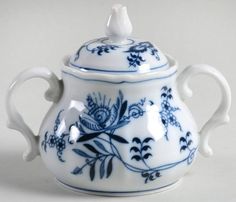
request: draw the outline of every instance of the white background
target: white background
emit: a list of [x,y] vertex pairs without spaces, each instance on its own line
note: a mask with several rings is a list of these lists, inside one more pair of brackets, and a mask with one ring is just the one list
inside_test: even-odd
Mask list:
[[[74,53],[84,41],[94,38],[104,36],[104,26],[112,4],[119,1],[107,0],[69,0],[65,1],[55,0],[23,0],[19,1],[5,0],[0,0],[0,129],[0,201],[58,201],[107,201],[182,201],[206,201],[223,202],[236,201],[236,138],[235,131],[236,112],[235,103],[232,101],[231,116],[231,123],[225,126],[216,129],[213,133],[210,143],[214,150],[214,157],[207,159],[199,156],[192,170],[185,178],[181,186],[173,191],[135,198],[105,198],[73,193],[62,189],[55,184],[52,175],[46,170],[39,157],[30,163],[23,162],[21,156],[26,147],[26,142],[19,133],[6,128],[6,116],[4,100],[7,89],[12,79],[24,69],[39,66],[46,66],[60,76],[60,65],[63,55]],[[133,28],[133,36],[154,42],[162,51],[171,55],[179,61],[181,72],[186,65],[197,63],[208,63],[215,67],[222,72],[231,85],[233,100],[236,86],[236,64],[235,60],[236,36],[236,1],[202,0],[195,1],[191,0],[154,0],[131,0],[127,1],[121,0],[118,2],[127,5]],[[24,118],[37,134],[43,116],[51,105],[42,98],[47,87],[46,83],[37,79],[28,82],[20,89],[15,98],[16,104],[20,112],[24,113]],[[186,102],[192,111],[200,128],[213,112],[220,100],[219,90],[214,81],[203,75],[194,79],[191,84],[195,93],[193,98]]]

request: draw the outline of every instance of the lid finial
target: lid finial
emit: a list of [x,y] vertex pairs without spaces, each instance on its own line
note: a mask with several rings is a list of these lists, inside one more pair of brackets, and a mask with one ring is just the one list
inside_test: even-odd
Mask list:
[[117,4],[112,7],[112,10],[107,22],[106,27],[106,34],[111,42],[120,43],[125,43],[126,40],[128,36],[130,36],[132,32],[132,25],[130,21],[129,17],[127,13],[127,9],[126,7],[119,4]]

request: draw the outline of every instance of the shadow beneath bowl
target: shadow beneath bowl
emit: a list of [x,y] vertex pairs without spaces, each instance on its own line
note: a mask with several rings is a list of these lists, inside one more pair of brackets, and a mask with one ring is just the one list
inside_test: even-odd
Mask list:
[[11,193],[14,193],[14,191],[19,191],[25,193],[42,195],[47,195],[71,198],[81,197],[86,198],[92,198],[92,196],[87,195],[80,193],[76,194],[70,191],[64,190],[56,185],[53,175],[49,172],[43,164],[42,160],[38,157],[31,162],[24,162],[21,156],[21,152],[16,151],[14,152],[0,151],[0,186],[2,190],[6,187],[6,190],[11,190]]

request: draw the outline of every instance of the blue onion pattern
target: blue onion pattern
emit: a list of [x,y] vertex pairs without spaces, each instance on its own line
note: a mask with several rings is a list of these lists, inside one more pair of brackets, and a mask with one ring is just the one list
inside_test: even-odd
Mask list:
[[[47,152],[47,149],[55,149],[59,161],[64,162],[63,156],[63,152],[67,147],[68,144],[74,145],[72,150],[74,154],[84,159],[84,163],[75,167],[71,172],[72,175],[82,175],[88,171],[90,180],[110,178],[115,170],[114,162],[119,162],[130,172],[138,173],[144,181],[144,183],[148,183],[158,179],[163,175],[165,171],[183,163],[191,164],[194,158],[197,148],[193,146],[193,141],[191,138],[191,132],[187,131],[184,135],[179,138],[179,151],[184,157],[177,161],[154,167],[149,165],[149,159],[153,157],[152,151],[152,147],[155,143],[154,139],[148,136],[141,140],[138,136],[132,138],[130,143],[126,138],[126,136],[122,136],[117,133],[117,130],[140,118],[146,114],[145,108],[149,105],[155,105],[153,101],[143,98],[135,103],[129,103],[124,97],[122,91],[118,91],[118,95],[114,101],[99,93],[92,93],[86,96],[86,108],[75,123],[72,123],[69,129],[73,126],[78,129],[80,136],[72,142],[68,141],[70,132],[64,133],[59,136],[56,135],[61,123],[60,117],[63,110],[58,113],[54,124],[53,133],[47,131],[41,144],[44,151]],[[162,123],[166,129],[165,134],[166,140],[169,140],[167,135],[169,126],[175,126],[182,132],[181,124],[177,121],[177,117],[174,112],[181,109],[172,106],[170,100],[173,99],[171,88],[165,86],[162,88],[161,101],[161,109],[160,114],[162,119]],[[130,161],[126,161],[122,156],[119,150],[121,144],[128,147],[131,155]]]
[[[146,61],[143,54],[148,52],[151,56],[155,57],[155,59],[159,61],[160,59],[158,52],[158,51],[150,42],[146,41],[145,42],[141,42],[137,43],[136,44],[129,47],[124,53],[128,53],[129,54],[126,58],[129,64],[129,67],[135,68],[142,65],[142,63]],[[121,46],[108,44],[98,45],[94,47],[93,43],[94,44],[98,42],[102,42],[103,44],[104,39],[99,39],[92,41],[80,47],[80,48],[75,55],[74,61],[76,61],[79,59],[81,51],[85,50],[89,52],[98,56],[103,56],[104,54],[108,54],[121,48]],[[132,41],[132,45],[134,43],[133,39]]]
[[41,147],[45,150],[43,151],[47,152],[47,147],[51,148],[55,148],[57,152],[57,156],[58,158],[61,162],[65,162],[66,161],[62,158],[63,152],[66,148],[66,138],[69,134],[64,133],[59,136],[56,133],[61,122],[60,119],[61,113],[65,110],[61,110],[58,114],[56,118],[54,127],[52,135],[51,133],[50,135],[48,131],[45,133],[43,141],[41,143]]
[[86,138],[82,136],[87,135],[92,133],[94,136],[94,131],[98,135],[104,133],[113,137],[115,130],[126,125],[130,122],[132,118],[137,118],[144,115],[144,111],[143,106],[145,102],[145,98],[140,100],[140,102],[129,105],[127,100],[124,100],[123,92],[119,91],[115,102],[111,105],[111,99],[107,99],[107,98],[104,94],[103,97],[100,93],[96,94],[89,94],[86,99],[87,103],[86,108],[88,110],[79,117],[80,130],[82,137],[80,138]]
[[191,164],[194,158],[195,152],[196,152],[196,148],[195,148],[192,146],[193,142],[191,138],[191,134],[192,135],[190,131],[189,131],[184,135],[186,136],[182,136],[179,141],[180,145],[181,145],[180,150],[180,152],[184,152],[186,149],[189,154],[189,157],[187,161],[188,164]]
[[119,46],[115,45],[106,44],[97,46],[95,48],[91,48],[90,45],[94,44],[92,43],[96,43],[101,40],[99,39],[96,40],[88,43],[88,44],[81,46],[79,50],[77,51],[75,56],[74,61],[77,61],[78,60],[80,56],[80,52],[85,48],[87,51],[92,53],[93,54],[98,54],[96,55],[101,56],[105,53],[106,54],[119,48]]
[[101,46],[97,46],[97,47],[90,50],[86,49],[89,51],[91,51],[91,53],[97,53],[97,55],[102,56],[103,53],[110,53],[110,51],[115,50],[120,47],[116,45],[99,45]]
[[160,60],[160,58],[158,54],[158,50],[149,42],[141,42],[137,44],[130,47],[129,49],[130,50],[124,51],[129,53],[129,56],[127,56],[127,59],[129,63],[130,68],[131,67],[135,67],[139,66],[144,62],[146,61],[141,54],[149,51],[151,55],[155,57],[158,60]]
[[162,90],[161,97],[162,100],[161,105],[161,111],[159,112],[161,116],[161,120],[163,125],[165,128],[165,136],[167,141],[169,139],[168,135],[168,131],[169,125],[179,128],[180,131],[182,131],[182,130],[181,126],[177,119],[176,115],[174,113],[179,110],[181,110],[177,107],[173,107],[170,102],[173,98],[172,93],[172,89],[167,87],[168,86],[163,86],[161,90]]

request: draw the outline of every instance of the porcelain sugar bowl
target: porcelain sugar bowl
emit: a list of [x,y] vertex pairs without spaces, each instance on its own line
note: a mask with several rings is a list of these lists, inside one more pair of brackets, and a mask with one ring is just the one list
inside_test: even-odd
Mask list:
[[[106,37],[92,40],[83,44],[76,53],[65,59],[62,69],[62,79],[58,79],[50,70],[42,68],[30,69],[18,75],[11,85],[7,97],[8,124],[10,128],[20,131],[28,141],[28,148],[24,155],[24,159],[28,161],[40,155],[48,169],[53,173],[59,184],[76,191],[100,195],[122,196],[129,195],[139,195],[166,190],[175,187],[189,170],[195,158],[198,151],[205,156],[213,155],[208,143],[209,134],[213,128],[229,121],[228,112],[230,107],[231,95],[229,86],[222,74],[212,67],[207,65],[193,65],[186,68],[181,74],[177,74],[177,61],[171,57],[163,54],[161,50],[148,41],[139,40],[131,38],[132,26],[127,13],[126,7],[115,5],[108,20],[106,28]],[[54,103],[44,119],[38,135],[34,135],[14,106],[13,101],[14,91],[25,81],[32,78],[41,78],[49,82],[49,88],[44,97]],[[186,97],[191,96],[191,91],[188,86],[188,81],[194,76],[199,74],[206,74],[214,78],[220,87],[222,96],[220,105],[214,114],[199,132],[191,113],[183,101]]]

